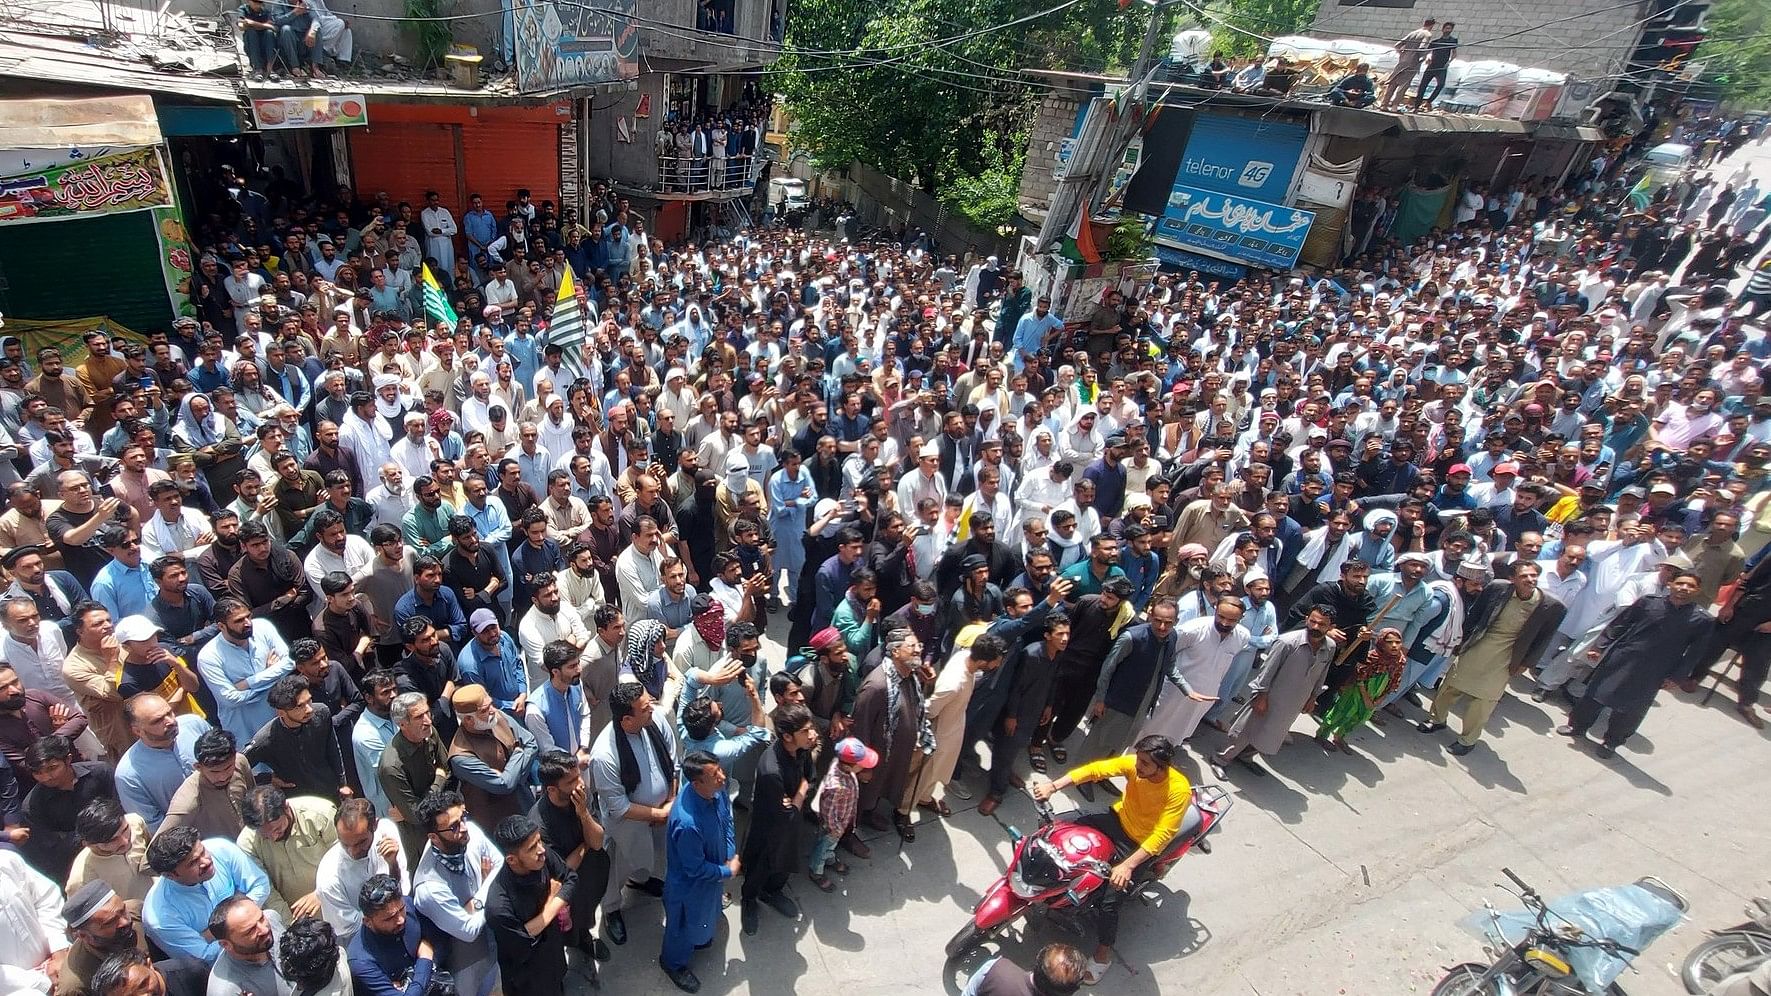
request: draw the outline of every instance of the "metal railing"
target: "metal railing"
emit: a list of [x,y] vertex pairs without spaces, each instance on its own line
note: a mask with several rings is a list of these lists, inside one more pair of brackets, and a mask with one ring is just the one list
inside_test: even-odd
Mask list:
[[672,153],[658,155],[658,191],[664,193],[678,193],[741,192],[754,189],[764,160],[759,154],[746,157],[716,159],[703,156],[680,157]]

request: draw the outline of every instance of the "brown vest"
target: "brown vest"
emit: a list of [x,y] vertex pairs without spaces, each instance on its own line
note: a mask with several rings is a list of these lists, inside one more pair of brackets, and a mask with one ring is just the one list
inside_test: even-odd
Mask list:
[[[504,771],[511,755],[516,749],[517,741],[509,726],[508,716],[500,715],[498,723],[490,734],[471,734],[465,726],[458,729],[449,746],[448,757],[473,756],[498,772]],[[469,817],[489,834],[504,817],[524,812],[522,793],[494,794],[459,778],[459,786]]]

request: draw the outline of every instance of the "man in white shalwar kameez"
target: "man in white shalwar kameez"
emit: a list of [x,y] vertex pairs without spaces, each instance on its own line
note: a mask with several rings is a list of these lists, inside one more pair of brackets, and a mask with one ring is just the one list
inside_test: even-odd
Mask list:
[[1187,741],[1216,700],[1216,692],[1236,656],[1248,643],[1251,635],[1241,624],[1243,609],[1240,599],[1229,597],[1218,601],[1214,615],[1192,620],[1176,627],[1177,646],[1172,669],[1158,684],[1157,697],[1135,740],[1151,734],[1160,734],[1179,744]]
[[433,191],[426,194],[427,205],[421,212],[421,220],[424,231],[426,256],[436,261],[438,268],[432,272],[442,281],[453,273],[454,253],[454,238],[458,230],[451,212],[441,206],[438,194]]

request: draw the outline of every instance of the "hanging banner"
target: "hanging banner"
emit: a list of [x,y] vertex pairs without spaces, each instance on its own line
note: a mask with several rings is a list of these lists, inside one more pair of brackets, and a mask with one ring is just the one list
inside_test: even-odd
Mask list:
[[255,122],[260,130],[275,130],[364,126],[368,125],[366,97],[362,94],[322,94],[252,99],[251,103]]
[[635,19],[636,0],[611,0],[599,5],[533,0],[513,0],[515,29],[514,62],[518,90],[524,93],[544,93],[574,86],[600,84],[638,78],[639,26]]
[[170,185],[157,148],[146,147],[90,159],[85,159],[0,177],[0,224],[60,220],[97,214],[123,213],[169,206],[173,203]]
[[1172,246],[1277,269],[1288,269],[1294,265],[1315,216],[1309,211],[1177,184],[1155,232],[1156,240]]

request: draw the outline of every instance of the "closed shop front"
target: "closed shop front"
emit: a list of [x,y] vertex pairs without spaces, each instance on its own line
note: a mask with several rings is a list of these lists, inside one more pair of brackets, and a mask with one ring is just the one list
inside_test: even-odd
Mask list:
[[425,191],[434,189],[460,222],[470,193],[480,193],[489,209],[498,214],[519,188],[528,188],[535,203],[551,199],[558,205],[560,185],[560,129],[570,121],[570,103],[565,101],[534,107],[482,107],[370,103],[368,128],[353,129],[349,137],[355,192],[365,200],[384,190],[394,202],[407,201],[421,208]]
[[41,223],[8,225],[0,239],[0,312],[25,318],[50,320],[105,316],[139,333],[168,327],[173,315],[169,305],[167,285],[157,254],[159,245],[154,212],[137,211]]

